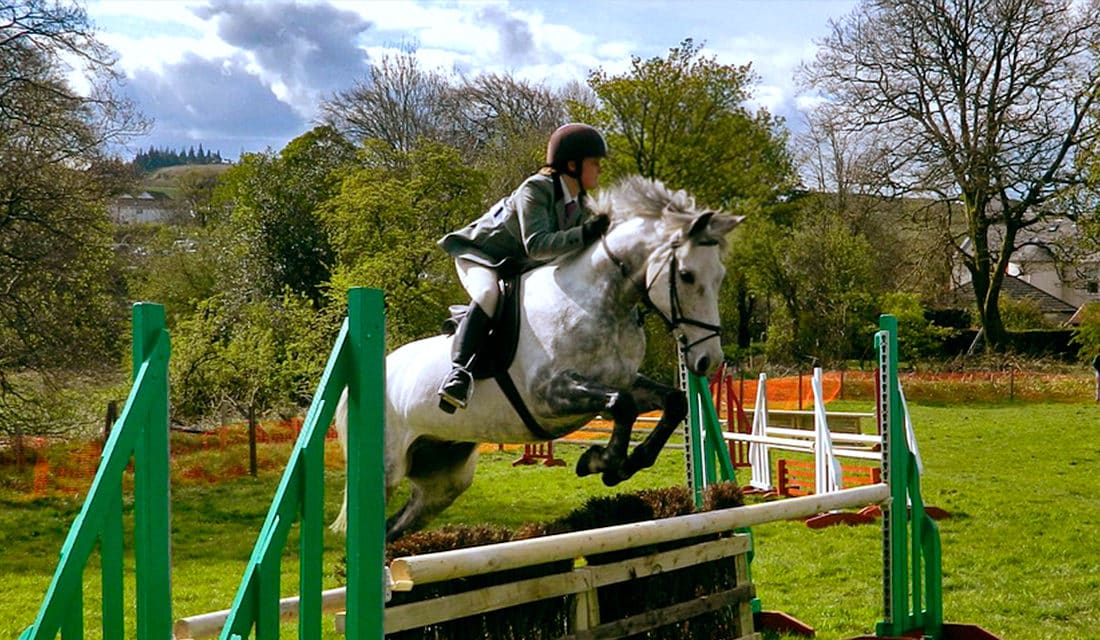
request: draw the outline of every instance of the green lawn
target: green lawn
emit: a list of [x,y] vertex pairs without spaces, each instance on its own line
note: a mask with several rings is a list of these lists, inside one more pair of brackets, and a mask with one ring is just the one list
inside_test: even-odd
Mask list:
[[[954,517],[940,523],[944,554],[945,609],[948,620],[977,623],[1008,639],[1092,638],[1100,624],[1100,507],[1100,438],[1100,406],[1077,404],[912,406],[925,466],[925,502],[946,508]],[[812,531],[793,521],[758,527],[754,575],[764,607],[784,610],[817,627],[819,639],[840,638],[871,631],[880,616],[880,529],[876,526]],[[225,608],[231,601],[279,476],[274,465],[257,479],[240,478],[213,484],[192,483],[173,489],[174,617]],[[78,500],[62,498],[28,500],[14,483],[0,484],[0,637],[14,637],[32,621],[49,581],[65,531],[79,507]],[[474,485],[436,524],[486,522],[510,525],[562,516],[589,496],[612,493],[595,478],[577,479],[568,468],[510,467],[514,452],[484,454]],[[662,486],[684,482],[681,452],[667,451],[655,469],[643,473],[620,490]],[[98,637],[97,564],[87,570],[86,608],[89,637]],[[337,511],[343,474],[333,471],[328,481],[328,516]],[[285,565],[284,594],[296,592],[293,541]],[[335,567],[342,540],[330,535],[326,544],[326,566]],[[560,445],[556,451],[572,465],[581,448]],[[860,403],[844,403],[844,409],[867,409]],[[225,456],[247,455],[236,447]],[[336,585],[330,574],[325,587]]]

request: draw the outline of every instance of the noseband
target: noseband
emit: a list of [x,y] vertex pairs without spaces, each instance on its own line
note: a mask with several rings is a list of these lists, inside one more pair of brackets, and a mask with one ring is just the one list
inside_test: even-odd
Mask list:
[[601,246],[612,262],[617,266],[624,277],[633,282],[641,295],[642,301],[648,311],[655,313],[665,324],[669,333],[679,329],[684,325],[707,329],[709,333],[689,344],[683,330],[679,332],[678,340],[685,351],[712,338],[720,336],[721,327],[684,316],[677,287],[678,261],[675,251],[679,245],[670,242],[669,261],[669,287],[670,313],[667,317],[653,302],[650,295],[652,284],[644,281],[640,283],[631,277],[630,269],[626,263],[613,253],[607,243],[605,234],[601,239]]

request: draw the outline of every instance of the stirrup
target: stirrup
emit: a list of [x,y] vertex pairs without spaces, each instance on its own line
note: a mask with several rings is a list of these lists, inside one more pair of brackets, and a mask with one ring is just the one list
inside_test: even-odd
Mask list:
[[[473,376],[465,367],[456,366],[442,383],[437,393],[440,397],[439,406],[445,413],[454,413],[456,409],[465,409],[473,392]],[[460,398],[458,394],[454,394],[450,387],[465,387],[465,392]]]

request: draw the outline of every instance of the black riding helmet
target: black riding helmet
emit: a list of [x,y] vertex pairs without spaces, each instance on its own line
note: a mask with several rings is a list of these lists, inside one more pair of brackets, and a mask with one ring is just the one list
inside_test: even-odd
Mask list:
[[[559,172],[580,180],[581,163],[584,158],[593,157],[601,158],[608,156],[608,147],[603,137],[598,130],[589,125],[578,123],[571,123],[559,127],[551,136],[547,146],[546,165]],[[574,161],[576,167],[574,171],[570,172],[567,165],[569,161]]]

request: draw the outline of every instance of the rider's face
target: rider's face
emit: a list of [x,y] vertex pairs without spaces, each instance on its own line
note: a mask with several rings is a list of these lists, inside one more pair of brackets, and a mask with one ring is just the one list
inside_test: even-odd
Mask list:
[[581,184],[586,191],[595,190],[598,186],[601,169],[601,158],[583,158],[581,166]]

